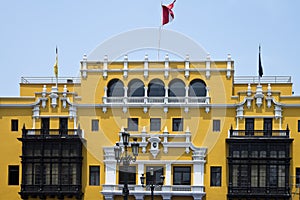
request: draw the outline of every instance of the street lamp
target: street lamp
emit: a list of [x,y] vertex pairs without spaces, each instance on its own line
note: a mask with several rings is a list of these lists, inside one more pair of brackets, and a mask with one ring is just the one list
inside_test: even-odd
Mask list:
[[159,188],[162,187],[165,177],[162,175],[160,175],[160,178],[158,182],[156,181],[156,177],[154,175],[154,169],[152,168],[150,168],[150,173],[149,184],[145,183],[145,179],[146,179],[145,175],[143,173],[142,176],[140,178],[142,186],[143,187],[150,187],[151,193],[151,200],[155,199],[154,198],[154,190],[155,188]]
[[124,148],[124,155],[122,155],[122,150],[119,143],[116,143],[116,146],[114,147],[115,159],[116,159],[118,164],[122,163],[125,172],[124,177],[124,185],[122,193],[124,200],[127,200],[128,198],[129,193],[128,184],[128,169],[131,161],[133,162],[137,161],[136,160],[137,155],[138,157],[139,143],[137,143],[137,138],[133,138],[134,142],[131,143],[131,147],[133,156],[129,155],[127,149],[129,145],[129,141],[130,135],[125,129],[122,133],[122,141]]

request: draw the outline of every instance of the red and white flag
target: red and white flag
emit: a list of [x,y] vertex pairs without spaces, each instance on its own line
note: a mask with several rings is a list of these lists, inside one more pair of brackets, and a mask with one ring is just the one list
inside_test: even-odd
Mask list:
[[167,5],[162,5],[162,25],[164,25],[170,22],[174,19],[174,14],[172,10],[172,9],[174,6],[174,4],[176,0],[174,0],[171,4]]

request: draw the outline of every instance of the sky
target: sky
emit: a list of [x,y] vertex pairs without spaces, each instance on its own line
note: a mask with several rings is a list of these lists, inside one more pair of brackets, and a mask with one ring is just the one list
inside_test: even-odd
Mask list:
[[[53,0],[49,1],[31,0],[22,1],[18,0],[2,0],[0,7],[0,66],[1,70],[0,77],[0,96],[19,96],[19,84],[22,77],[45,77],[54,76],[53,67],[55,60],[55,49],[58,45],[59,53],[59,76],[72,77],[79,76],[80,62],[85,54],[89,55],[97,46],[112,37],[121,33],[132,30],[149,27],[159,27],[161,23],[161,3],[168,4],[173,0],[130,0],[126,1],[114,0]],[[200,0],[177,0],[174,7],[175,19],[170,23],[164,26],[164,29],[178,32],[192,39],[210,53],[212,60],[226,60],[229,53],[235,63],[235,76],[257,76],[258,56],[258,46],[261,45],[264,76],[292,76],[293,88],[295,95],[300,95],[300,72],[299,68],[300,44],[300,16],[299,12],[300,0]]]

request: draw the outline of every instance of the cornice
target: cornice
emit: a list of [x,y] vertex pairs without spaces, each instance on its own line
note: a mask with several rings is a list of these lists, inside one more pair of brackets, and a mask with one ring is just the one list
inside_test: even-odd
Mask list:
[[[197,68],[181,69],[177,69],[167,68],[169,69],[161,68],[150,68],[146,69],[146,70],[142,68],[138,69],[134,68],[135,69],[126,69],[128,70],[120,69],[81,69],[80,72],[84,72],[83,71],[91,73],[114,72],[121,72],[125,71],[132,72],[141,72],[145,71],[152,72],[162,72],[166,71],[173,72],[183,72],[187,71],[194,72],[205,72],[209,71],[214,72],[226,72],[229,70],[228,69],[222,68],[212,68],[208,69],[204,68]],[[235,70],[231,69],[228,71],[233,71]]]

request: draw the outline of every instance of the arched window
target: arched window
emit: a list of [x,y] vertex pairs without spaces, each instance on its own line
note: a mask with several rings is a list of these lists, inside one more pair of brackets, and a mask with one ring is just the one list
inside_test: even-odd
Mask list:
[[108,86],[107,96],[110,97],[123,97],[124,95],[124,85],[122,81],[118,79],[111,79],[113,80],[109,81]]
[[189,87],[189,96],[192,97],[205,97],[206,95],[206,85],[204,81],[200,79],[195,79],[191,81]]
[[169,85],[168,96],[171,97],[184,97],[185,95],[185,86],[184,82],[179,79],[175,79],[171,81]]
[[145,92],[144,89],[144,85],[142,81],[137,79],[134,79],[130,81],[128,87],[128,96],[131,97],[143,97]]
[[164,97],[165,95],[165,91],[164,84],[161,80],[157,79],[155,79],[151,81],[148,86],[148,97]]

